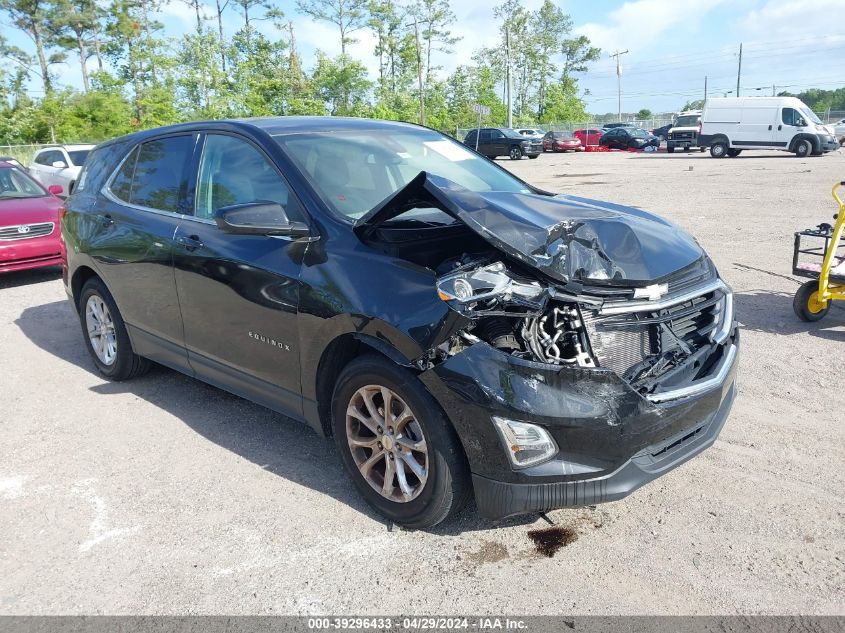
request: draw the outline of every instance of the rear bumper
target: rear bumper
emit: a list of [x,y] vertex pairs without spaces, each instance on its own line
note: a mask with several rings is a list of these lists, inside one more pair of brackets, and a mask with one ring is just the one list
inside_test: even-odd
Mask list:
[[522,484],[504,482],[473,474],[473,483],[478,512],[489,519],[500,519],[516,515],[534,512],[543,512],[558,508],[591,505],[622,499],[639,488],[696,456],[712,445],[721,431],[729,415],[737,387],[732,383],[720,407],[703,421],[639,452],[613,473],[604,478],[552,483]]

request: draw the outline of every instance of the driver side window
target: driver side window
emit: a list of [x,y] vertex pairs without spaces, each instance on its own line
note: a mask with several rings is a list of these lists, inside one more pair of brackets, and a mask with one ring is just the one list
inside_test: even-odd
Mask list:
[[197,181],[195,204],[195,217],[214,220],[216,212],[223,207],[254,202],[275,202],[283,207],[290,221],[302,221],[303,214],[295,197],[290,194],[289,187],[261,151],[245,140],[223,134],[208,134],[204,143]]
[[802,118],[799,112],[793,108],[783,108],[782,113],[782,120],[784,124],[792,126],[797,126],[801,123]]

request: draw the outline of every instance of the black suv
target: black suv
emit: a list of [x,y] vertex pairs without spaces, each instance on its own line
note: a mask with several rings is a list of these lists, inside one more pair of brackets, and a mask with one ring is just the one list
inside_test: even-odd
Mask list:
[[696,241],[673,224],[640,210],[539,190],[449,138],[426,128],[402,123],[336,118],[270,118],[255,120],[186,124],[141,132],[99,145],[87,160],[62,221],[65,284],[94,364],[107,379],[124,380],[140,375],[152,360],[274,409],[334,439],[345,468],[365,499],[388,518],[406,526],[429,527],[457,511],[473,491],[480,513],[493,518],[618,499],[712,445],[731,408],[738,343],[731,294]]
[[494,159],[499,156],[508,156],[514,160],[518,160],[525,156],[535,160],[543,151],[542,139],[529,138],[509,128],[482,128],[471,130],[464,139],[464,144],[476,150],[489,158]]

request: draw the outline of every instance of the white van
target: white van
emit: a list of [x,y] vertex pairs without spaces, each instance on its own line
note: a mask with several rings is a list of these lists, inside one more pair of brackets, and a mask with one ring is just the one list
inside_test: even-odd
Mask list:
[[816,115],[800,100],[793,97],[741,97],[737,98],[708,98],[703,111],[699,141],[700,146],[709,146],[711,155],[716,158],[738,156],[743,149],[775,149],[793,152],[799,157],[818,155],[838,148],[832,129],[823,125]]

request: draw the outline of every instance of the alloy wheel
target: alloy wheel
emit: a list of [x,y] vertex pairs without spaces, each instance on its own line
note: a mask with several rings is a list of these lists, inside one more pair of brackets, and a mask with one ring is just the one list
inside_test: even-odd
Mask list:
[[418,497],[424,488],[428,477],[429,461],[426,439],[414,413],[399,395],[386,387],[377,385],[367,385],[357,390],[351,398],[346,411],[346,429],[347,443],[359,472],[367,483],[383,497],[393,502],[406,503]]
[[85,311],[86,328],[91,346],[98,359],[105,365],[110,366],[114,363],[117,355],[117,346],[114,321],[108,307],[99,295],[93,294],[87,299]]

